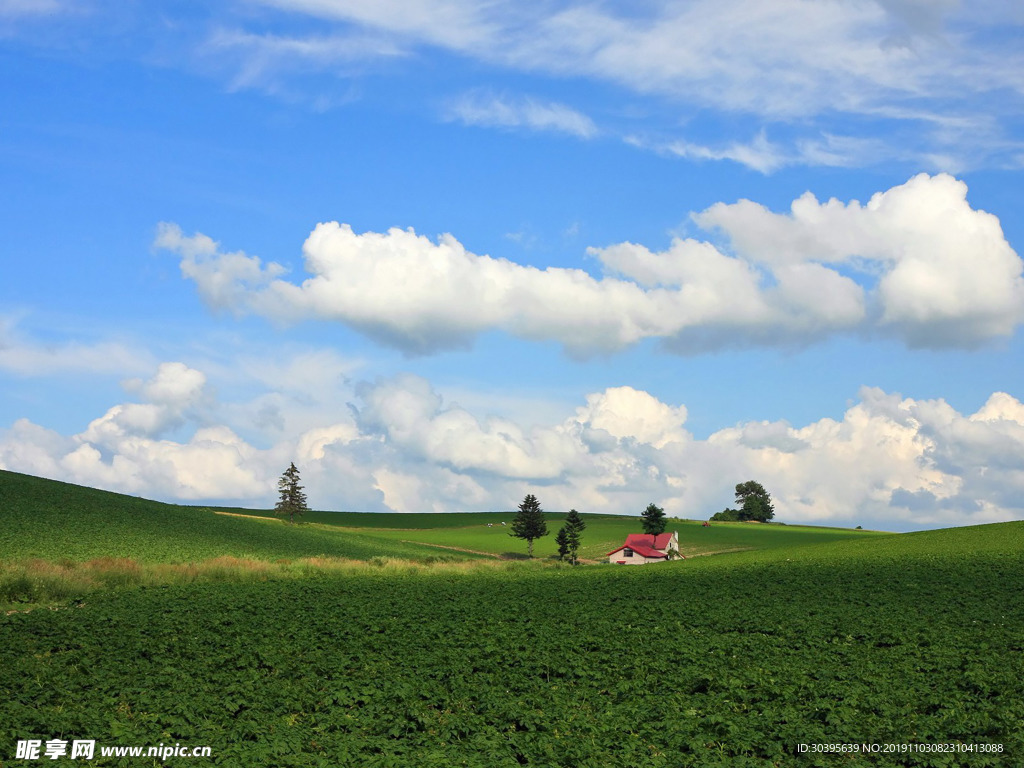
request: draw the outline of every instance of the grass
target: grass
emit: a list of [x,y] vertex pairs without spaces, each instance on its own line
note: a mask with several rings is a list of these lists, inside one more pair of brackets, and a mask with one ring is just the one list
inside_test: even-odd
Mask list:
[[359,531],[341,531],[334,527],[312,524],[288,525],[280,519],[218,514],[210,508],[168,504],[0,470],[0,549],[4,561],[39,559],[85,561],[106,557],[127,558],[140,563],[188,563],[225,556],[258,560],[295,559],[321,556],[365,560],[375,557],[394,557],[413,560],[435,558],[444,551],[418,544],[387,541]]
[[[361,532],[400,543],[417,543],[487,554],[512,559],[526,557],[526,543],[509,536],[510,526],[514,512],[415,514],[316,512],[306,516],[306,520],[353,532]],[[894,535],[881,532],[794,525],[762,525],[742,523],[715,523],[705,528],[700,521],[669,519],[668,530],[679,530],[681,551],[686,557],[752,549],[759,550]],[[639,516],[601,515],[582,514],[586,524],[580,556],[585,560],[602,561],[606,553],[621,545],[628,534],[641,532]],[[565,513],[549,513],[545,514],[549,535],[534,542],[535,556],[541,558],[556,556],[555,534],[564,522]],[[261,511],[224,510],[267,518],[269,513]]]
[[[514,513],[385,514],[312,511],[298,525],[288,525],[268,511],[166,504],[0,470],[0,609],[13,610],[80,599],[99,590],[118,587],[210,581],[242,581],[297,578],[316,567],[329,570],[357,568],[359,563],[402,568],[489,558],[526,560],[525,543],[508,535]],[[669,526],[680,531],[682,552],[688,556],[755,549],[764,550],[857,538],[876,538],[878,534],[821,528],[716,524],[706,529],[694,521],[672,520]],[[597,563],[639,527],[636,517],[584,515],[587,525],[580,557]],[[548,513],[549,536],[534,542],[537,560],[551,560],[556,554],[554,536],[564,517],[563,513]]]
[[417,560],[377,556],[364,560],[324,557],[269,561],[224,556],[191,563],[140,563],[132,559],[107,557],[86,561],[63,560],[56,562],[38,559],[0,563],[0,612],[22,612],[41,607],[76,604],[98,593],[125,588],[146,587],[169,587],[203,583],[241,583],[301,579],[323,574],[395,573],[409,575],[422,573],[451,574],[508,568],[510,564],[488,559],[469,560],[441,555]]

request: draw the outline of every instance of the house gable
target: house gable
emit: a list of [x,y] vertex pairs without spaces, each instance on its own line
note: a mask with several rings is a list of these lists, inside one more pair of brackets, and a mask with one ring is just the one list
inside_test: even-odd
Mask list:
[[670,552],[678,552],[678,534],[674,532],[655,535],[649,534],[628,534],[624,545],[606,554],[610,562],[621,564],[642,564],[650,562],[660,562],[668,559]]

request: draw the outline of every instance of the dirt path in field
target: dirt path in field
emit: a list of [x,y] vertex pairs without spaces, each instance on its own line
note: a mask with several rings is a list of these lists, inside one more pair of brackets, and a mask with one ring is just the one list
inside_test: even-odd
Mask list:
[[418,545],[473,554],[481,555],[496,559],[503,559],[501,556],[494,553],[447,545],[442,545],[413,540],[399,540],[403,543],[417,544]]
[[713,551],[691,552],[684,552],[680,553],[686,558],[689,558],[701,556],[709,556],[744,551],[748,551],[756,549],[755,547],[743,546],[739,547],[736,547]]

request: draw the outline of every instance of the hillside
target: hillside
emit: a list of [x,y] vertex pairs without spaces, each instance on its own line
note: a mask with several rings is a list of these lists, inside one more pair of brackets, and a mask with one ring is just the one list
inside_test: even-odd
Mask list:
[[[413,542],[485,553],[504,558],[525,557],[526,544],[507,535],[510,529],[500,523],[511,523],[515,511],[471,513],[417,513],[411,514],[332,512],[313,512],[303,519],[349,531],[363,533],[398,542]],[[687,557],[751,550],[771,550],[804,545],[876,538],[895,535],[882,532],[823,527],[773,524],[716,523],[704,528],[700,521],[669,519],[667,528],[679,531],[681,552]],[[600,561],[605,554],[621,544],[628,534],[641,532],[639,516],[582,514],[586,524],[580,556],[586,560]],[[556,556],[555,536],[565,517],[565,513],[546,512],[546,518],[549,535],[535,542],[535,555],[540,558]],[[232,513],[267,517],[271,514],[262,510],[224,509]]]
[[[229,556],[266,560],[319,556],[367,559],[380,556],[416,560],[443,555],[454,557],[488,556],[515,559],[525,557],[525,543],[508,535],[509,528],[500,522],[510,522],[515,512],[395,514],[311,511],[298,526],[287,526],[269,511],[167,504],[46,479],[0,470],[0,551],[4,560],[40,559],[81,561],[101,557],[131,558],[142,563],[179,563]],[[680,531],[681,552],[688,557],[746,550],[765,550],[855,539],[877,539],[880,533],[817,527],[720,523],[705,528],[695,521],[670,520],[669,526]],[[626,535],[640,530],[637,516],[583,515],[587,524],[580,556],[597,561],[624,541]],[[535,542],[536,557],[547,558],[556,555],[555,535],[565,514],[547,514],[549,535]]]
[[365,533],[308,525],[290,526],[276,519],[218,514],[209,508],[167,504],[2,470],[0,470],[0,552],[4,561],[32,559],[84,561],[95,558],[130,558],[141,563],[184,563],[225,556],[263,560],[323,556],[354,559],[388,556],[417,560],[436,556],[443,551],[423,545],[381,540]]

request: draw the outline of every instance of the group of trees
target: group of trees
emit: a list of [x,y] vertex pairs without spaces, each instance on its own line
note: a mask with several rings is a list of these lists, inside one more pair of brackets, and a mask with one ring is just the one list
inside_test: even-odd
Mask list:
[[[533,541],[548,534],[544,513],[536,497],[532,494],[528,494],[519,506],[519,510],[512,522],[510,536],[526,540],[529,556],[533,558]],[[571,509],[567,515],[564,525],[558,532],[555,539],[558,546],[559,559],[563,559],[568,556],[573,565],[577,564],[582,532],[586,526],[576,509]]]
[[751,521],[766,522],[774,517],[774,507],[770,495],[760,483],[753,480],[735,485],[735,495],[737,508],[733,509],[727,508],[711,517],[712,521]]
[[[513,521],[509,535],[526,540],[529,556],[533,558],[533,541],[548,534],[544,514],[536,497],[532,494],[528,494],[519,506],[519,510]],[[573,565],[577,564],[582,531],[587,527],[576,509],[571,509],[566,516],[564,525],[556,535],[555,540],[558,545],[559,560],[569,557]],[[667,520],[664,510],[652,502],[641,515],[644,532],[655,535],[664,532]]]

